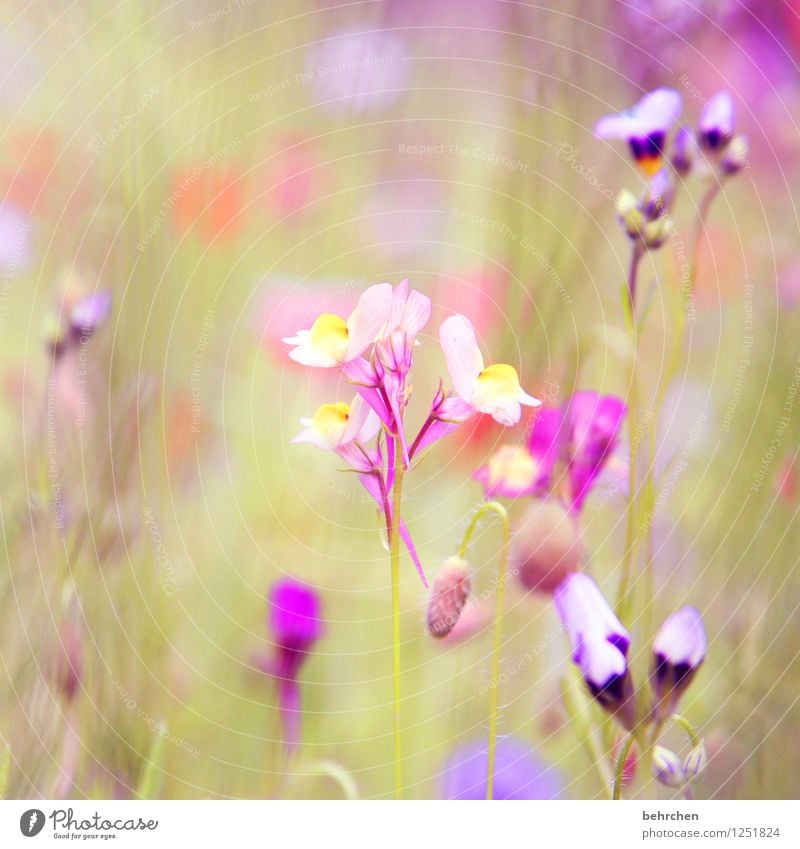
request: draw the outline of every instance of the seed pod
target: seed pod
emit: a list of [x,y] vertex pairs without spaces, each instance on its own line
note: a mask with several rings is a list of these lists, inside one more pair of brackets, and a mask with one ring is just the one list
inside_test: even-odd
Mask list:
[[435,578],[428,607],[427,626],[429,633],[434,637],[441,639],[448,635],[457,623],[469,595],[471,587],[471,581],[469,564],[457,555],[447,559]]
[[582,549],[578,527],[575,522],[559,502],[553,499],[535,501],[526,513],[512,540],[509,559],[521,583],[527,590],[548,593],[552,593],[567,575],[580,569],[582,557]]

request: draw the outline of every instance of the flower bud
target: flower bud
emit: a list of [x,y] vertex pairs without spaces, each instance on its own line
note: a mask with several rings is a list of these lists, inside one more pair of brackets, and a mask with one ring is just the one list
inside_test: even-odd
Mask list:
[[673,788],[682,787],[686,782],[686,777],[683,765],[678,755],[668,749],[657,745],[653,752],[653,773],[656,780],[663,785]]
[[628,236],[632,238],[639,237],[645,222],[645,217],[639,208],[636,196],[629,189],[622,189],[617,197],[616,206],[617,214],[620,221],[623,225]]
[[735,113],[733,101],[729,93],[725,91],[720,91],[710,98],[703,108],[698,128],[698,137],[700,145],[709,153],[714,154],[724,150],[733,137],[735,122]]
[[441,639],[448,635],[457,623],[470,593],[471,581],[469,563],[456,555],[447,559],[440,569],[434,581],[427,616],[427,629],[432,636]]
[[535,500],[524,516],[512,540],[510,551],[510,562],[521,583],[527,590],[548,593],[552,593],[568,574],[578,571],[581,567],[582,549],[579,530],[575,521],[556,499]]
[[670,229],[670,222],[668,218],[661,216],[645,224],[642,233],[642,240],[646,246],[651,249],[655,249],[661,247],[669,235]]
[[705,770],[708,764],[708,754],[705,744],[702,740],[697,746],[693,748],[684,760],[684,770],[686,775],[687,781],[693,781],[699,778]]
[[677,132],[674,138],[671,153],[671,162],[676,172],[683,177],[687,176],[691,171],[694,163],[695,153],[694,140],[690,131],[686,128],[682,126]]
[[690,683],[705,658],[707,641],[701,615],[694,607],[686,606],[675,613],[664,622],[653,643],[654,664],[652,678],[652,685],[657,700],[655,711],[656,717],[664,717],[674,711],[681,696]]
[[722,171],[727,175],[733,175],[748,167],[749,147],[749,142],[745,136],[739,135],[733,138],[728,147],[722,159],[721,164]]

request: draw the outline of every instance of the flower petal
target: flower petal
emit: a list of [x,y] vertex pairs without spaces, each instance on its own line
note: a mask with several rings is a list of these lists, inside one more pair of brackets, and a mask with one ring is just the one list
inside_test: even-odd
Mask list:
[[467,318],[461,315],[454,315],[444,321],[440,329],[440,341],[446,360],[449,373],[456,393],[462,400],[471,403],[473,391],[479,374],[483,371],[484,365],[473,326]]
[[392,286],[388,282],[369,287],[360,297],[357,307],[351,314],[347,322],[348,342],[346,359],[351,360],[363,353],[366,348],[375,341],[381,331],[387,323],[392,304]]

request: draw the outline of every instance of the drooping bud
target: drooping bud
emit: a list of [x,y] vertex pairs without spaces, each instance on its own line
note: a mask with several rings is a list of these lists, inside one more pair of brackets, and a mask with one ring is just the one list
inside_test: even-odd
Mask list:
[[699,778],[704,772],[708,764],[708,754],[705,744],[702,740],[697,746],[692,749],[686,757],[683,765],[687,780],[690,782]]
[[690,683],[705,658],[707,647],[707,640],[701,615],[694,607],[686,606],[677,611],[664,622],[653,643],[654,667],[651,681],[656,698],[655,715],[663,718],[674,711],[681,696]]
[[523,516],[519,526],[512,539],[510,550],[510,565],[525,589],[550,594],[571,573],[579,571],[582,559],[582,547],[579,529],[575,520],[556,498],[535,500]]
[[749,143],[746,137],[742,135],[737,135],[730,143],[722,159],[721,166],[723,172],[727,175],[733,175],[748,167],[749,163]]
[[691,132],[686,127],[681,127],[677,132],[674,138],[671,153],[671,162],[675,170],[680,176],[685,177],[690,173],[694,164],[695,154],[695,143]]
[[653,774],[657,781],[667,787],[675,788],[683,786],[686,782],[686,777],[683,765],[677,754],[657,744],[653,751]]
[[471,587],[470,567],[467,561],[456,555],[445,561],[435,578],[428,607],[427,620],[428,631],[433,637],[441,639],[447,636],[454,628],[468,599]]

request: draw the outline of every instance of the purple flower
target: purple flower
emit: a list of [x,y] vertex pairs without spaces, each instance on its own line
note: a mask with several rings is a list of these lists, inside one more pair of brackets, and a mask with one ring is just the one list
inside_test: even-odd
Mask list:
[[321,616],[321,600],[316,590],[291,578],[283,578],[273,584],[268,595],[268,629],[274,639],[274,655],[257,663],[263,670],[277,681],[279,707],[287,748],[294,749],[300,742],[300,692],[298,674],[302,665],[313,646],[323,636],[323,624]]
[[626,405],[620,398],[591,391],[576,392],[564,408],[543,410],[537,418],[528,445],[530,452],[539,462],[541,471],[538,485],[539,495],[551,487],[558,459],[562,459],[566,466],[569,482],[571,510],[580,511],[598,476],[616,448],[619,434],[626,411]]
[[627,654],[630,643],[630,636],[608,604],[594,581],[585,574],[575,573],[567,577],[556,589],[554,595],[555,604],[572,645],[574,662],[578,665],[588,688],[595,699],[609,712],[616,715],[625,727],[632,727],[634,720],[633,688],[628,668]]
[[88,338],[104,323],[110,312],[112,296],[110,290],[100,290],[79,300],[74,306],[69,317],[70,328],[74,336],[80,339]]
[[[560,798],[564,792],[563,780],[552,766],[541,761],[526,744],[511,737],[497,742],[493,794],[496,800],[548,800]],[[455,749],[449,758],[444,771],[442,792],[445,798],[455,800],[485,800],[488,765],[488,755],[485,741],[478,741],[462,745]]]
[[635,160],[645,172],[652,175],[660,169],[668,132],[679,117],[682,109],[682,98],[677,91],[667,88],[659,88],[643,97],[639,102],[629,109],[619,114],[605,116],[596,123],[594,130],[595,135],[602,139],[623,139],[628,143]]
[[726,147],[733,137],[735,126],[735,120],[733,100],[727,91],[720,91],[710,98],[703,108],[698,127],[698,139],[701,146],[706,150],[713,153],[717,153]]
[[688,175],[692,168],[695,156],[695,142],[693,135],[689,129],[685,127],[681,127],[677,132],[673,140],[671,152],[671,162],[677,173],[682,176]]
[[681,696],[704,661],[707,649],[707,639],[701,615],[695,607],[685,606],[672,615],[664,622],[653,643],[653,653],[654,659],[652,683],[657,700],[656,712],[659,716],[668,714],[673,712]]

